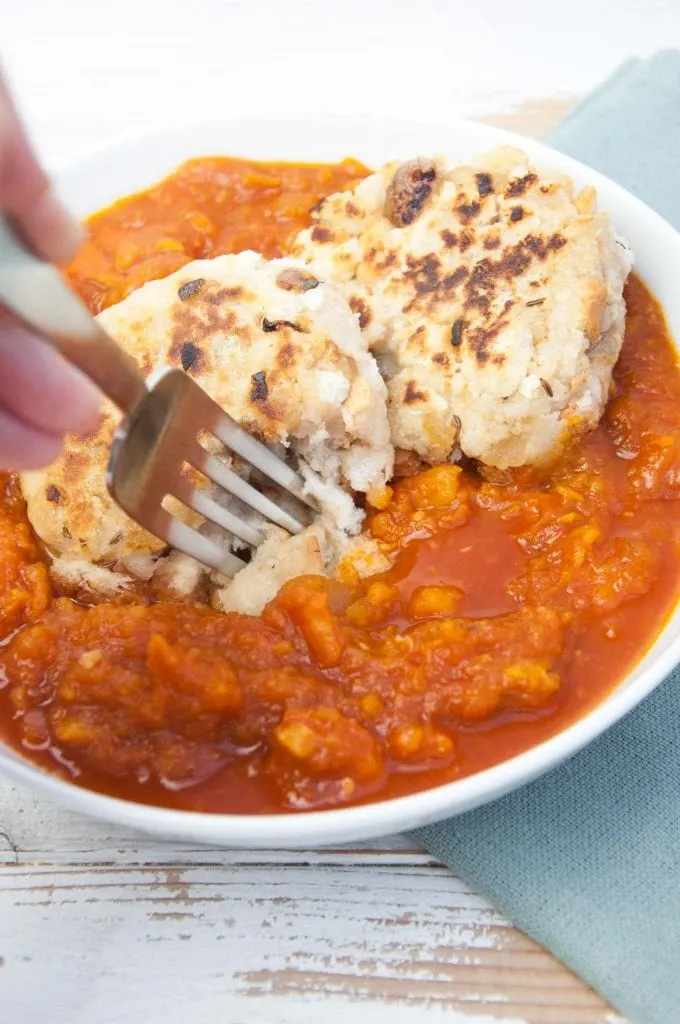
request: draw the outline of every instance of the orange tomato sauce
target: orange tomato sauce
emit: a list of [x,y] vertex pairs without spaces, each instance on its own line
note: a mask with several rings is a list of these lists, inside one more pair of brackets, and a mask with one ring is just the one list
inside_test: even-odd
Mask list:
[[336,165],[316,166],[258,162],[219,157],[189,160],[171,176],[149,190],[121,200],[89,219],[89,238],[68,271],[71,282],[93,312],[99,312],[149,281],[167,276],[193,259],[208,259],[222,254],[253,249],[270,258],[284,254],[287,241],[310,223],[310,209],[324,197],[351,185],[368,173],[364,166],[351,158]]
[[[41,765],[82,785],[129,799],[195,810],[256,813],[327,808],[406,794],[481,770],[552,736],[602,700],[651,644],[676,602],[680,581],[680,375],[661,309],[637,277],[627,284],[628,328],[608,408],[601,425],[545,475],[522,470],[485,480],[472,466],[431,468],[396,482],[388,507],[370,514],[366,528],[394,562],[387,573],[361,581],[347,567],[339,582],[304,576],[287,584],[259,618],[154,601],[152,594],[87,607],[52,593],[43,553],[30,530],[16,480],[5,480],[0,516],[0,737]],[[270,256],[284,254],[288,239],[309,222],[311,208],[322,198],[368,173],[353,160],[334,166],[263,164],[226,158],[192,160],[155,188],[123,200],[89,220],[89,240],[67,273],[93,311],[100,311],[146,281],[174,271],[190,260],[253,247]]]

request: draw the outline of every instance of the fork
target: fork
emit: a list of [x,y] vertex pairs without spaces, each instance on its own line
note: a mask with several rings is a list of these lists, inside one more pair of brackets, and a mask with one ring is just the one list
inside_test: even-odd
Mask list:
[[[161,369],[145,381],[133,360],[114,341],[65,282],[57,268],[32,253],[19,238],[9,220],[0,213],[0,302],[29,328],[56,348],[65,358],[84,373],[125,415],[114,436],[106,474],[107,486],[112,497],[142,528],[208,567],[231,577],[247,563],[165,510],[162,503],[169,495],[249,546],[256,547],[263,539],[262,531],[220,504],[230,495],[293,535],[299,533],[309,521],[303,506],[314,507],[304,493],[304,479],[230,417],[185,371],[173,368]],[[302,503],[299,516],[293,516],[230,469],[199,442],[207,433]],[[208,489],[192,486],[186,474],[185,465],[199,471],[213,486]]]

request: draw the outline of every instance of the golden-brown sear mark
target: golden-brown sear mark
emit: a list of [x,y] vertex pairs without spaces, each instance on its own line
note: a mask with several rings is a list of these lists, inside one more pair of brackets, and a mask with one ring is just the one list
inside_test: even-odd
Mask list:
[[480,212],[481,206],[478,201],[475,200],[470,202],[463,202],[456,206],[455,211],[462,223],[466,225],[470,223],[477,215]]
[[[483,366],[490,360],[491,354],[489,350],[490,344],[504,328],[508,326],[508,321],[505,316],[501,316],[487,325],[476,327],[467,334],[468,347],[473,353],[478,363]],[[505,361],[505,355],[501,353],[494,353],[493,362],[497,365],[502,365]]]
[[64,452],[62,476],[63,480],[66,484],[78,484],[82,477],[87,471],[89,464],[89,456],[87,450],[76,450],[67,448]]
[[[476,264],[464,286],[464,308],[477,310],[485,320],[489,320],[493,301],[496,297],[499,280],[511,281],[525,273],[535,258],[544,261],[552,252],[557,251],[566,244],[566,239],[555,233],[547,238],[540,236],[527,236],[516,244],[505,249],[497,261],[486,256]],[[488,356],[488,345],[505,321],[497,319],[492,323],[487,323],[469,336],[478,361],[485,361]],[[507,302],[504,312],[509,308]]]
[[191,359],[190,370],[204,372],[209,369],[210,340],[218,333],[233,333],[237,327],[237,318],[235,312],[229,307],[227,299],[236,297],[233,290],[225,287],[216,289],[214,283],[211,289],[210,285],[202,288],[195,301],[188,304],[179,303],[174,305],[171,311],[171,315],[174,325],[170,333],[171,343],[168,355],[171,360],[182,365]]
[[442,276],[442,265],[439,259],[435,254],[431,253],[419,259],[407,257],[407,269],[404,275],[405,279],[412,283],[415,294],[405,306],[404,311],[409,312],[417,305],[421,299],[429,297],[433,301],[440,301],[446,298],[450,298],[458,286],[469,274],[468,267],[460,266],[450,273]]
[[506,197],[511,198],[522,196],[530,186],[534,184],[537,180],[537,173],[530,172],[520,178],[513,179],[508,185],[505,191]]
[[213,305],[220,305],[227,299],[243,299],[247,298],[244,288],[240,285],[224,286],[214,293],[210,293],[206,296],[206,300]]
[[459,236],[459,243],[460,251],[464,252],[474,243],[475,237],[474,232],[468,229],[461,232]]
[[407,383],[404,393],[404,402],[407,404],[411,404],[417,402],[426,402],[427,398],[426,394],[418,389],[415,381],[411,380],[407,382]]
[[279,367],[285,369],[289,367],[295,362],[297,351],[296,347],[290,342],[286,342],[278,351],[276,355],[276,360]]
[[407,256],[407,263],[408,269],[405,274],[406,278],[411,281],[417,294],[421,295],[434,292],[439,288],[440,282],[439,273],[441,269],[441,262],[435,254],[429,254],[420,259],[415,259]]
[[484,197],[494,192],[493,180],[491,174],[484,172],[480,172],[475,174],[479,196]]
[[526,246],[541,260],[545,260],[550,253],[557,251],[562,248],[567,244],[567,239],[557,233],[553,233],[547,240],[544,236],[534,236],[530,235],[526,237],[525,242]]
[[376,271],[383,272],[390,268],[392,266],[396,264],[397,260],[396,254],[392,251],[386,251],[382,260],[375,260],[374,265]]
[[359,325],[362,330],[368,327],[371,321],[372,317],[371,311],[364,300],[356,295],[349,298],[349,304],[353,313],[358,314],[359,320]]

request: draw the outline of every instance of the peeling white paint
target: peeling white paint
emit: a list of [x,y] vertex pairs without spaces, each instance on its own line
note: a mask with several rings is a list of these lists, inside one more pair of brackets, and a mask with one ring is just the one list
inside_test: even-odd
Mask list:
[[618,1024],[595,994],[591,992],[445,868],[398,835],[375,847],[363,844],[353,849],[267,853],[167,845],[66,812],[0,781],[0,834],[7,836],[7,851],[0,851],[0,987],[4,1015],[23,1024],[122,1024],[161,1020],[167,1024],[307,1024],[370,1019],[377,1024],[418,1024],[441,1018],[459,1024]]

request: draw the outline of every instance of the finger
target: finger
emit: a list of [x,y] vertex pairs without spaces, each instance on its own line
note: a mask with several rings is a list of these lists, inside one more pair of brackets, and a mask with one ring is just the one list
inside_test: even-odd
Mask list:
[[101,397],[94,385],[46,343],[36,338],[17,325],[9,323],[6,314],[0,318],[0,406],[31,427],[56,435],[83,430],[92,425],[101,407]]
[[38,164],[12,102],[5,82],[0,72],[0,207],[13,214],[28,242],[42,257],[54,262],[67,262],[73,257],[84,240],[85,233],[81,224],[69,213],[56,196],[45,173]]
[[61,448],[61,437],[41,431],[18,420],[12,413],[0,407],[0,470],[24,470],[39,469],[52,463],[59,455]]

